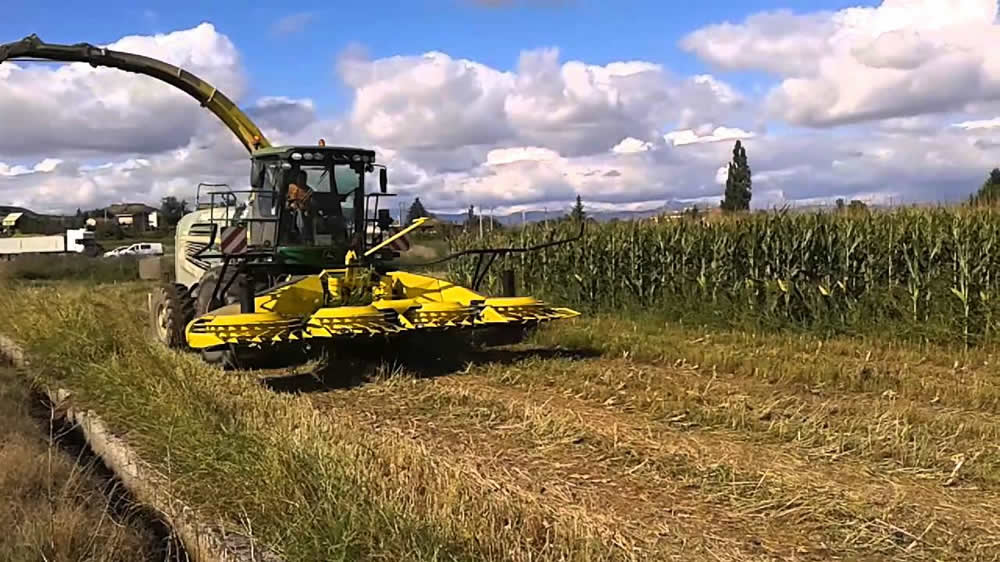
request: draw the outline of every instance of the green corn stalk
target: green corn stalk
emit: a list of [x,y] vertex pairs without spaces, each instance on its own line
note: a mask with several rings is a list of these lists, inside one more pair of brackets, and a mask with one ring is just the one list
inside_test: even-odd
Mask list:
[[[884,316],[910,325],[918,331],[930,324],[944,326],[953,320],[945,315],[951,308],[961,339],[969,344],[995,334],[993,317],[1000,280],[992,273],[1000,267],[1000,258],[994,250],[1000,247],[1000,222],[993,210],[960,211],[940,208],[874,212],[859,216],[828,213],[767,213],[697,220],[686,219],[589,225],[586,238],[572,245],[512,257],[503,262],[515,268],[525,291],[566,299],[564,304],[607,310],[638,306],[652,310],[707,309],[722,317],[751,316],[801,324],[817,322],[848,327],[863,321],[877,326]],[[553,223],[494,233],[488,238],[492,245],[531,245],[576,233],[572,225]],[[453,241],[453,250],[482,245],[475,232]],[[472,259],[462,266],[448,266],[459,281],[471,278]],[[487,287],[499,287],[496,275],[489,276]]]

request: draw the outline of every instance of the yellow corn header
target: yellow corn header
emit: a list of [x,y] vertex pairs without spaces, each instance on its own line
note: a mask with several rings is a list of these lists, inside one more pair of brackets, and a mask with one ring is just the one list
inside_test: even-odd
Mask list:
[[[194,319],[187,327],[187,341],[191,348],[204,349],[227,345],[254,345],[298,341],[317,338],[336,339],[390,335],[408,331],[465,329],[501,325],[529,326],[556,319],[570,318],[579,314],[567,308],[553,307],[530,297],[486,297],[468,289],[436,278],[398,271],[374,278],[360,276],[358,270],[343,268],[307,276],[271,290],[255,298],[254,313],[240,313],[240,304],[231,304]],[[360,305],[341,304],[358,297],[371,302]]]

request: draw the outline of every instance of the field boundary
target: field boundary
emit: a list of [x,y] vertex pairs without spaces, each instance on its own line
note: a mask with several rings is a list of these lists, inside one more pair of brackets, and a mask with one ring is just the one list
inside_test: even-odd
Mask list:
[[[199,515],[176,498],[170,496],[168,482],[147,465],[123,440],[112,433],[94,411],[74,408],[71,403],[72,393],[66,389],[45,387],[42,391],[54,406],[55,413],[80,429],[88,446],[100,458],[141,504],[156,513],[182,542],[189,558],[197,562],[284,562],[283,558],[255,542],[251,536],[231,532],[221,526],[212,526],[205,523]],[[7,337],[0,335],[0,363],[7,363],[19,369],[30,369],[30,363],[20,346]]]

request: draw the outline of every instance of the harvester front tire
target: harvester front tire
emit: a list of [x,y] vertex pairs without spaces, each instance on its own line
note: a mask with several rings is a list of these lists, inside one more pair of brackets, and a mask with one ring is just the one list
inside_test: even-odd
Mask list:
[[268,359],[268,354],[256,349],[252,349],[241,346],[224,345],[220,346],[201,350],[202,360],[206,363],[219,366],[224,370],[232,370],[254,368],[257,363],[263,359]]
[[224,370],[231,370],[237,368],[235,353],[228,345],[223,347],[206,349],[201,350],[202,360],[206,363],[219,366]]
[[214,291],[216,286],[221,284],[224,287],[235,275],[235,267],[228,267],[226,273],[224,281],[222,278],[222,269],[220,265],[211,269],[204,274],[199,282],[195,304],[195,309],[198,315],[203,315],[218,307],[238,302],[238,287],[236,282],[231,283],[227,292],[218,296],[222,302],[211,303],[210,300]]
[[150,311],[152,332],[158,341],[170,348],[182,348],[186,347],[185,327],[194,318],[194,302],[183,285],[171,283],[159,286],[153,292]]
[[488,347],[510,346],[522,343],[533,335],[538,328],[537,324],[528,324],[526,325],[515,324],[511,325],[503,325],[487,328],[482,331],[476,341],[481,345]]

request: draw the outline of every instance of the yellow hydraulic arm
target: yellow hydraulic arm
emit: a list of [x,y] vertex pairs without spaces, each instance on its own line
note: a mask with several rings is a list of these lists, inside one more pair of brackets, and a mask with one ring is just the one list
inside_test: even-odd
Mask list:
[[0,63],[9,60],[38,59],[65,62],[84,62],[96,67],[104,66],[153,77],[176,87],[190,95],[225,123],[251,154],[256,149],[270,147],[269,143],[255,124],[227,97],[213,86],[187,71],[159,60],[139,55],[106,49],[87,43],[69,45],[47,44],[33,34],[19,41],[0,45]]

